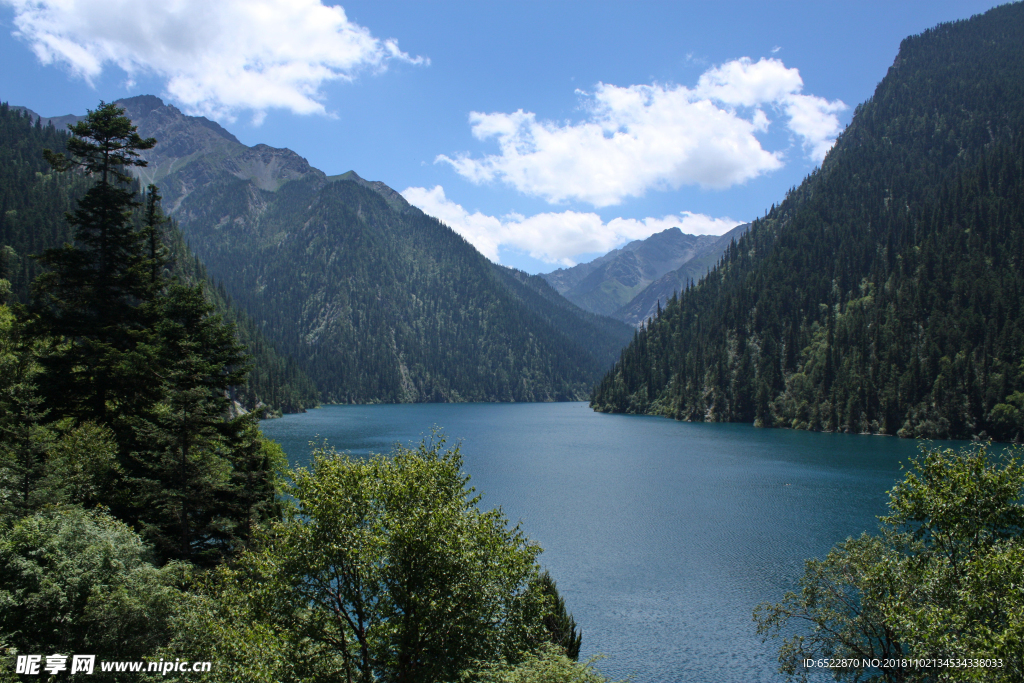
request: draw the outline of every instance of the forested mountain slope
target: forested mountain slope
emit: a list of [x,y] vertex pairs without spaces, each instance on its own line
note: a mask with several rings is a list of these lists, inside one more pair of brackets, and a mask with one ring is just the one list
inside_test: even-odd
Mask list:
[[[22,109],[0,104],[0,278],[10,280],[14,299],[24,304],[29,302],[32,282],[43,270],[31,256],[72,241],[72,232],[64,216],[92,184],[83,175],[53,173],[41,154],[44,148],[62,152],[68,137],[66,131],[40,123],[37,117],[27,117]],[[231,304],[228,295],[208,277],[202,265],[189,250],[174,224],[164,224],[164,236],[171,254],[175,274],[187,282],[207,282],[206,292],[219,314],[236,325],[236,331],[254,364],[247,384],[236,397],[248,408],[263,403],[275,409],[290,412],[317,405],[315,386],[296,363],[279,354],[247,316]]]
[[1002,6],[968,20],[945,24],[903,41],[898,57],[870,100],[858,107],[852,122],[818,170],[753,226],[707,278],[678,297],[637,337],[592,395],[593,408],[605,411],[659,414],[686,420],[749,421],[768,426],[954,438],[989,435],[1003,439],[1020,438],[1024,425],[1024,22],[1024,4]]
[[[664,303],[673,292],[681,288],[677,285],[699,277],[715,264],[732,239],[742,234],[746,226],[739,226],[725,236],[685,234],[676,226],[641,240],[635,240],[592,261],[540,275],[560,294],[584,310],[614,318],[636,327],[644,320],[643,313],[653,313],[658,297]],[[639,305],[629,308],[631,304],[655,283],[659,284],[648,306]]]
[[492,268],[509,291],[530,310],[555,329],[592,353],[604,367],[610,368],[618,357],[623,347],[632,339],[634,331],[631,327],[615,319],[583,310],[558,293],[541,275],[532,275],[514,268],[492,264]]
[[353,172],[329,178],[290,150],[258,145],[249,149],[212,121],[185,115],[150,95],[119,101],[144,136],[158,138],[157,146],[143,153],[151,165],[142,170],[162,187],[169,209],[192,248],[211,274],[278,348],[295,359],[315,379],[323,400],[342,402],[499,401],[584,399],[632,335],[625,325],[584,312],[561,299],[553,290],[543,292],[493,265],[453,231],[414,208],[385,183],[366,181]]
[[312,177],[287,183],[274,193],[237,178],[223,178],[191,193],[176,213],[191,244],[214,275],[224,280],[230,294],[285,351],[298,359],[317,382],[324,400],[338,402],[497,401],[567,400],[587,396],[591,386],[610,365],[609,344],[625,344],[623,333],[612,343],[602,325],[565,309],[558,312],[576,328],[573,332],[553,320],[553,312],[538,312],[539,299],[517,288],[457,233],[411,206],[398,212],[380,192],[350,178],[323,183]]

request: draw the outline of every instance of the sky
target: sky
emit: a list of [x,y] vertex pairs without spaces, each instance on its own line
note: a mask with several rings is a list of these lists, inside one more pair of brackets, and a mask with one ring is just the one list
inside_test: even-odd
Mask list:
[[0,100],[49,116],[80,114],[104,101],[150,93],[188,113],[220,122],[244,143],[288,147],[331,176],[353,170],[366,179],[383,181],[422,209],[444,221],[494,261],[538,274],[585,261],[673,226],[693,234],[721,234],[762,214],[817,167],[860,103],[869,98],[893,61],[902,39],[943,22],[967,18],[999,4],[985,0],[704,2],[525,0],[508,1],[358,0],[337,4],[308,0],[0,0]]

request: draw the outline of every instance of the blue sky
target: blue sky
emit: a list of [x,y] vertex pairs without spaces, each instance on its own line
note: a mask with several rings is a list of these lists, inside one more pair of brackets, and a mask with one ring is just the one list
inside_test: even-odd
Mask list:
[[831,141],[884,76],[903,38],[944,21],[966,18],[998,3],[976,0],[913,2],[730,2],[410,1],[362,0],[331,7],[316,0],[168,0],[156,3],[121,0],[0,0],[0,99],[49,116],[83,112],[100,101],[153,93],[187,112],[216,118],[245,143],[291,148],[330,175],[355,170],[364,178],[383,181],[453,227],[494,260],[536,273],[579,262],[675,224],[687,232],[721,233],[762,213],[817,165]]

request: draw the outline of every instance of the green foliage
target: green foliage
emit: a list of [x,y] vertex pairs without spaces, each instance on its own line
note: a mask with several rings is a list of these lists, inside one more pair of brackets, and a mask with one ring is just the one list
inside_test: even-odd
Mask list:
[[[780,671],[804,681],[808,676],[802,660],[823,658],[855,660],[856,665],[831,669],[837,680],[906,681],[1017,681],[1024,675],[1024,510],[1024,467],[1016,456],[993,462],[982,446],[961,450],[927,450],[914,464],[914,468],[890,492],[889,516],[883,517],[882,535],[849,539],[832,550],[824,560],[809,560],[798,593],[788,593],[781,604],[763,604],[754,612],[759,632],[767,638],[790,632],[801,622],[810,628],[785,639],[779,653]],[[915,667],[903,662],[909,659],[997,659],[1002,666],[963,668],[943,666]],[[876,668],[862,666],[863,659],[878,659],[884,663]]]
[[437,436],[413,450],[398,447],[392,455],[355,459],[324,447],[315,450],[312,468],[294,472],[296,514],[267,537],[265,547],[245,553],[233,570],[221,570],[182,619],[180,647],[200,648],[228,659],[226,671],[241,670],[251,649],[241,641],[266,643],[258,665],[281,680],[305,680],[321,675],[351,680],[414,681],[453,680],[480,662],[515,662],[545,641],[545,618],[552,606],[541,588],[535,559],[540,550],[507,522],[500,510],[483,511],[463,472],[458,448],[447,449]]
[[862,105],[822,165],[727,250],[718,266],[704,279],[669,302],[662,314],[641,332],[592,395],[592,407],[604,411],[659,414],[685,420],[753,422],[757,425],[935,438],[1019,438],[1022,431],[1015,395],[1024,390],[1024,376],[1018,371],[1024,352],[1024,119],[1024,5],[1017,3],[907,39],[872,99]]
[[[52,509],[26,516],[0,531],[0,642],[8,646],[2,666],[10,667],[15,653],[95,653],[98,659],[129,660],[149,655],[169,637],[169,620],[181,595],[176,586],[184,577],[185,567],[172,564],[158,570],[151,564],[148,549],[128,527],[101,511],[87,512],[75,507]],[[116,680],[113,676],[97,672],[97,679]]]
[[135,441],[145,455],[134,458],[133,467],[144,492],[141,517],[147,534],[162,556],[191,560],[218,554],[213,546],[230,532],[220,513],[218,498],[227,488],[231,470],[229,434],[236,427],[225,417],[231,404],[226,390],[244,379],[246,367],[232,329],[223,324],[203,295],[202,289],[173,284],[154,304],[158,309],[155,332],[159,340],[158,362],[161,369],[160,397],[146,414],[131,423]]
[[582,633],[578,630],[574,618],[567,610],[564,600],[558,592],[556,583],[547,570],[540,574],[539,580],[541,591],[549,602],[548,613],[544,621],[551,643],[560,647],[566,656],[573,661],[578,661],[582,637]]
[[53,434],[43,423],[46,412],[36,389],[36,379],[40,371],[35,355],[35,347],[25,341],[23,327],[6,305],[0,305],[0,515],[15,514],[36,508],[45,500],[40,490],[40,483],[45,476],[46,452],[53,439]]
[[87,509],[118,500],[117,486],[124,472],[117,459],[117,445],[112,432],[107,428],[86,422],[70,429],[54,442],[48,451],[46,465],[46,478],[42,484],[48,502],[79,505]]
[[610,679],[596,671],[593,666],[596,658],[584,663],[579,663],[572,658],[566,656],[560,648],[546,643],[534,653],[529,653],[517,664],[499,663],[486,663],[466,674],[463,680],[478,683],[612,683]]

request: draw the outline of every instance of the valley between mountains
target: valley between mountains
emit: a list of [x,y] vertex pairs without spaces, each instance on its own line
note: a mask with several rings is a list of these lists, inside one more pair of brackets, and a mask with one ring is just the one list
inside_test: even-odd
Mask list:
[[[626,246],[590,263],[540,277],[491,263],[451,229],[420,211],[385,183],[364,180],[355,171],[329,177],[291,150],[243,144],[216,122],[183,114],[152,95],[118,101],[143,136],[157,139],[156,146],[142,153],[148,164],[134,170],[141,185],[158,185],[165,209],[181,232],[178,261],[193,259],[241,322],[284,362],[294,364],[287,374],[250,391],[245,398],[284,410],[300,410],[319,401],[334,403],[582,400],[618,357],[638,326],[684,284],[707,271],[744,226],[723,237],[685,235],[676,228]],[[67,126],[81,117],[67,116],[41,120],[41,125]]]
[[[939,438],[1019,439],[1024,433],[1024,285],[1020,139],[1024,98],[1024,9],[1017,3],[959,23],[945,24],[905,40],[890,70],[818,169],[761,218],[719,237],[686,235],[674,227],[585,263],[536,276],[491,263],[452,229],[417,209],[384,183],[364,180],[354,171],[329,177],[291,150],[244,145],[218,123],[184,114],[151,95],[119,101],[142,135],[158,139],[136,177],[160,187],[178,267],[192,279],[208,279],[210,293],[243,336],[257,367],[241,401],[291,411],[322,403],[590,400],[596,410],[807,429]],[[60,196],[45,193],[45,167],[27,160],[39,170],[19,181],[39,196],[31,211],[46,213],[46,230],[9,208],[0,227],[6,272],[22,301],[39,269],[28,256],[67,239],[57,219],[82,190],[71,186]],[[78,120],[74,115],[49,119],[12,107],[4,124],[33,130],[18,154],[60,141],[56,126]],[[5,206],[17,207],[20,198],[8,190]]]

